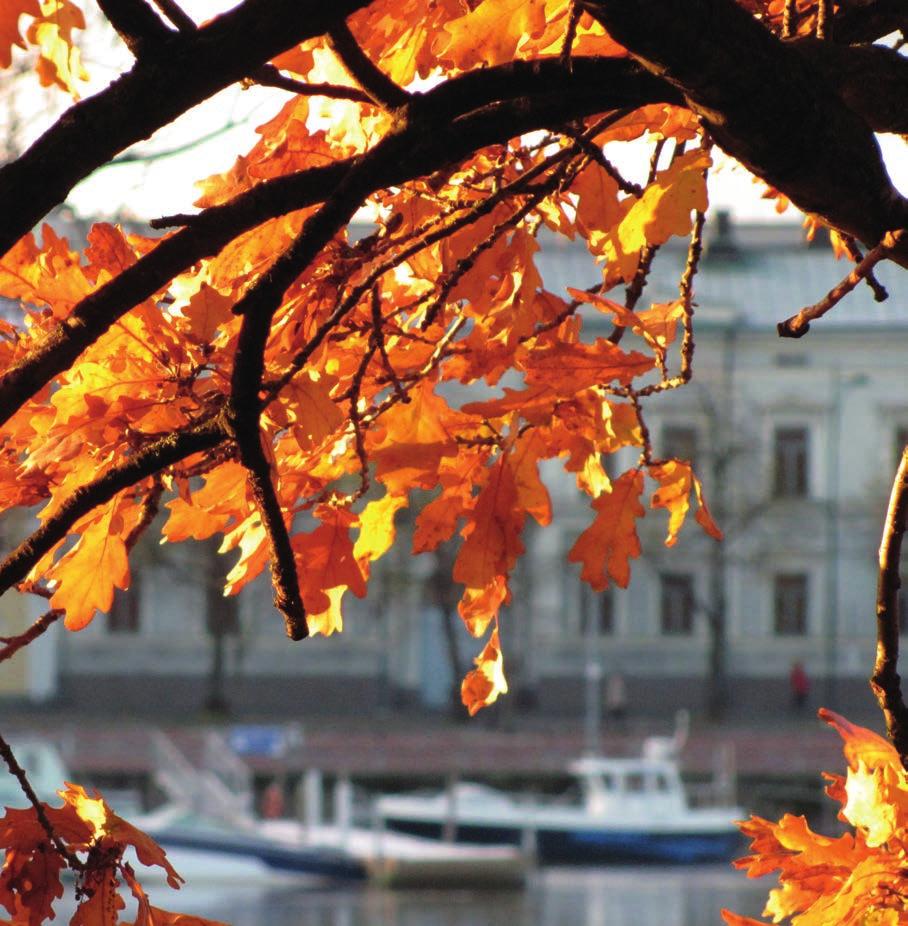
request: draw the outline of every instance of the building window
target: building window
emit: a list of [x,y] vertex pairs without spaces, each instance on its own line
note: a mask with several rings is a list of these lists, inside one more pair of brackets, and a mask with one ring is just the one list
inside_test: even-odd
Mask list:
[[774,451],[774,496],[779,497],[806,497],[808,493],[808,430],[804,427],[780,427],[775,430]]
[[664,458],[674,458],[690,462],[692,465],[696,465],[698,444],[696,427],[688,425],[671,424],[663,427],[662,432],[662,450]]
[[662,573],[661,578],[661,632],[666,635],[690,635],[693,631],[694,603],[694,583],[692,575],[681,573]]
[[[600,593],[595,593],[585,585],[582,591],[581,634],[585,637],[592,633],[599,636],[606,636],[614,633],[614,595],[611,587]],[[594,623],[590,628],[590,621]]]
[[110,634],[134,634],[139,632],[141,623],[140,580],[138,573],[133,572],[130,589],[128,591],[116,590],[111,608],[107,616],[107,629]]
[[777,635],[786,636],[805,635],[807,630],[808,594],[808,577],[803,574],[780,574],[775,577],[774,631]]

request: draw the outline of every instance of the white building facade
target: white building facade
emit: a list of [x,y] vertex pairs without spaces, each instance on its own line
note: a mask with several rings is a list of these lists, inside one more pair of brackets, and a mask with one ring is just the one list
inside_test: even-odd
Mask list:
[[[891,296],[880,304],[863,284],[799,341],[780,340],[775,324],[823,295],[850,269],[827,249],[805,246],[800,228],[735,228],[708,249],[696,282],[694,382],[681,390],[646,400],[644,410],[657,455],[691,457],[727,539],[720,550],[691,523],[673,549],[664,548],[665,512],[649,512],[640,525],[643,555],[634,565],[630,588],[595,594],[580,584],[578,566],[567,563],[566,553],[594,514],[569,477],[553,468],[549,482],[556,514],[553,526],[527,535],[528,554],[514,578],[515,600],[501,619],[506,665],[514,685],[510,703],[552,713],[575,709],[583,702],[585,671],[620,672],[627,682],[631,711],[664,713],[682,705],[701,710],[707,697],[717,602],[722,602],[728,712],[774,711],[789,704],[789,670],[801,661],[813,683],[811,703],[867,705],[875,636],[876,552],[897,455],[908,438],[908,282],[903,273],[879,273]],[[411,705],[444,706],[453,680],[450,652],[456,646],[464,672],[478,643],[445,633],[431,558],[413,559],[401,543],[377,573],[365,602],[352,602],[343,636],[292,643],[286,639],[266,580],[245,590],[223,629],[219,682],[233,710],[287,716],[314,711],[358,712]],[[84,631],[38,642],[56,649],[57,692],[70,703],[86,710],[193,710],[202,705],[214,662],[206,559],[151,543],[141,550],[134,589]],[[596,270],[580,249],[546,248],[538,259],[547,288],[555,292],[592,282]],[[654,302],[671,299],[684,254],[669,248],[656,264],[648,295]],[[633,453],[622,451],[613,473],[636,462]]]

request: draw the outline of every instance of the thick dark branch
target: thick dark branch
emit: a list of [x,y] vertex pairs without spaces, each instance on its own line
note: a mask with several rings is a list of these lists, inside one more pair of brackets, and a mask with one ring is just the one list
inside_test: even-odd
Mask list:
[[130,50],[136,57],[151,51],[162,43],[171,35],[171,31],[161,21],[144,0],[97,0],[98,5],[108,20]]
[[836,41],[845,44],[868,43],[884,37],[892,33],[908,29],[908,8],[904,0],[840,0],[835,18],[834,30]]
[[219,419],[213,419],[193,430],[176,433],[155,441],[121,464],[113,468],[97,479],[75,490],[54,514],[50,517],[0,563],[0,594],[24,579],[33,566],[49,551],[69,534],[76,522],[95,508],[109,501],[119,492],[193,454],[211,449],[226,439],[227,435]]
[[898,608],[900,583],[899,570],[901,547],[908,514],[908,445],[903,451],[900,463],[893,484],[879,552],[879,565],[876,612],[877,620],[877,651],[871,686],[884,715],[888,734],[902,761],[903,766],[908,770],[908,711],[902,697],[897,667],[899,646],[899,631]]
[[391,151],[375,149],[357,161],[322,209],[308,218],[296,239],[244,295],[234,308],[243,318],[236,351],[231,386],[229,417],[231,429],[240,451],[240,460],[249,472],[251,488],[269,538],[275,605],[284,616],[288,636],[295,640],[303,639],[309,632],[299,586],[296,563],[287,527],[275,489],[270,464],[262,448],[260,429],[261,402],[259,397],[264,371],[264,355],[272,321],[286,291],[341,228],[348,223],[371,187],[375,166],[400,152],[400,142],[392,137],[382,144]]
[[332,46],[347,71],[378,105],[391,109],[396,109],[407,104],[411,95],[401,88],[373,63],[360,47],[345,22],[340,21],[329,30],[329,38]]
[[[827,85],[823,74],[792,44],[779,40],[733,0],[583,0],[584,7],[651,72],[660,76],[681,93],[721,147],[806,212],[818,214],[834,226],[873,247],[887,231],[903,228],[908,222],[908,203],[890,183],[873,131]],[[903,247],[893,258],[908,267],[908,248]]]
[[158,8],[177,29],[182,32],[192,32],[196,30],[197,26],[194,20],[173,0],[152,0]]
[[904,104],[908,96],[908,57],[884,46],[843,46],[833,42],[821,42],[811,37],[803,37],[792,43],[810,62],[849,108],[861,117],[873,131],[903,134],[908,133],[908,107]]
[[170,33],[155,54],[141,57],[132,68],[104,90],[74,105],[18,159],[0,169],[0,255],[4,253],[53,207],[63,201],[74,185],[129,146],[147,137],[214,93],[254,72],[273,57],[305,39],[322,34],[338,20],[366,5],[367,0],[342,0],[328,5],[315,0],[248,0],[193,33]]
[[[413,114],[400,133],[376,146],[370,192],[429,173],[481,147],[525,132],[598,112],[656,102],[680,102],[680,98],[671,88],[628,61],[574,58],[570,74],[556,61],[519,63],[468,74],[434,88],[412,103]],[[192,224],[159,244],[154,250],[75,306],[68,318],[53,333],[0,378],[0,424],[6,421],[26,400],[73,363],[78,356],[125,313],[167,285],[172,278],[202,258],[212,256],[235,237],[270,218],[320,202],[346,177],[356,159],[347,160],[261,183],[229,204],[211,208],[193,219]]]

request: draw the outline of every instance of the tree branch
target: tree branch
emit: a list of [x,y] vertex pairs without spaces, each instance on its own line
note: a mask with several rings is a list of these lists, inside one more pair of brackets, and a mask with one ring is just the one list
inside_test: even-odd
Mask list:
[[338,20],[367,4],[368,0],[341,0],[329,5],[313,0],[248,0],[194,32],[170,32],[157,54],[139,58],[132,69],[99,93],[74,105],[18,159],[0,168],[0,255],[4,253],[54,206],[63,201],[74,185],[119,153],[225,87],[246,77],[278,54],[308,38],[322,34]]
[[98,506],[110,501],[117,493],[193,454],[211,449],[229,437],[220,418],[213,418],[192,430],[176,433],[152,442],[125,462],[112,468],[95,480],[75,490],[51,516],[0,563],[0,595],[22,580],[39,560],[69,533],[77,521]]
[[[676,92],[629,61],[578,58],[568,74],[555,59],[544,62],[519,62],[464,75],[430,90],[411,104],[414,111],[398,134],[381,141],[370,154],[374,172],[368,192],[411,180],[503,138],[598,112],[655,102],[679,102]],[[155,249],[77,304],[66,319],[48,337],[0,377],[0,425],[28,399],[74,362],[77,356],[129,310],[167,285],[172,278],[204,257],[212,256],[238,235],[275,216],[318,203],[347,176],[356,159],[347,160],[263,182],[225,205],[213,207],[193,218],[192,224],[159,243]]]
[[271,466],[262,448],[259,422],[262,406],[259,396],[264,372],[264,354],[273,319],[286,291],[338,231],[348,223],[371,187],[377,163],[382,173],[381,162],[401,156],[400,137],[392,136],[356,162],[321,209],[309,217],[295,240],[234,306],[234,313],[244,316],[236,348],[228,413],[229,424],[240,451],[240,460],[249,472],[251,487],[269,538],[276,606],[284,616],[288,636],[295,640],[303,639],[308,632],[298,580],[296,563],[285,521],[272,479]]
[[25,772],[19,764],[6,740],[0,735],[0,754],[9,771],[17,780],[23,792],[33,806],[39,822],[53,847],[75,872],[83,871],[85,867],[78,857],[69,851],[50,823],[43,805],[37,796],[29,781]]
[[361,48],[345,22],[339,20],[328,32],[330,43],[348,72],[366,92],[376,104],[388,109],[396,109],[407,104],[411,95],[401,88],[373,63]]
[[879,552],[879,565],[876,612],[877,616],[877,652],[873,675],[870,684],[884,715],[888,736],[899,754],[904,767],[908,770],[908,711],[902,697],[897,667],[899,646],[898,602],[900,585],[899,568],[902,539],[907,526],[908,504],[908,445],[903,451],[900,463],[893,484]]
[[900,241],[906,236],[903,232],[887,233],[882,242],[868,252],[845,278],[838,284],[820,301],[804,308],[795,315],[779,323],[777,329],[779,336],[785,338],[799,338],[806,334],[810,327],[810,322],[823,316],[835,306],[863,280],[871,275],[874,267],[897,249]]
[[150,7],[142,0],[97,0],[98,6],[132,53],[137,58],[161,45],[172,33],[161,21]]
[[309,83],[291,78],[284,75],[273,65],[264,65],[251,75],[252,79],[257,83],[263,86],[268,86],[302,95],[313,96],[317,95],[335,99],[343,99],[366,103],[374,103],[373,98],[363,90],[357,88],[323,83]]
[[[583,0],[584,7],[647,68],[677,89],[723,149],[805,211],[821,215],[828,223],[873,247],[887,231],[902,228],[908,223],[908,203],[891,184],[871,128],[842,102],[810,60],[793,45],[777,38],[733,0]],[[908,267],[908,246],[904,245],[891,257]]]
[[0,649],[0,662],[6,661],[22,648],[40,636],[65,613],[59,609],[51,609],[39,618],[24,632],[15,636],[2,638],[3,645]]

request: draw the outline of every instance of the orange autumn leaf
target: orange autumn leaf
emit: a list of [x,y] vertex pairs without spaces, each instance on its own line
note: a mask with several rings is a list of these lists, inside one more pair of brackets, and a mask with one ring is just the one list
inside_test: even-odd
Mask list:
[[200,288],[190,299],[188,304],[182,308],[181,314],[188,322],[191,333],[199,342],[204,344],[210,341],[220,327],[233,318],[231,311],[233,301],[204,282]]
[[485,66],[503,63],[513,57],[519,44],[527,38],[539,37],[545,29],[547,20],[546,4],[538,0],[482,0],[466,14],[444,25],[442,34],[433,45],[433,50],[442,61],[449,62],[461,70],[468,70],[479,65]]
[[473,589],[483,588],[499,576],[507,576],[524,549],[520,536],[526,516],[518,501],[518,491],[513,469],[505,456],[501,456],[492,468],[487,483],[481,492],[462,532],[464,540],[454,564],[453,579]]
[[600,338],[592,344],[558,344],[548,348],[530,352],[525,361],[526,381],[529,386],[544,385],[563,396],[573,396],[581,389],[616,381],[625,386],[635,378],[644,375],[654,367],[654,360],[638,352],[626,352],[606,339]]
[[92,796],[81,786],[66,782],[66,788],[58,792],[65,804],[73,808],[77,815],[91,827],[94,841],[105,839],[123,847],[130,846],[135,850],[136,856],[141,864],[148,867],[156,866],[162,868],[166,875],[168,884],[173,888],[178,888],[183,881],[168,860],[165,851],[149,836],[114,813],[100,795]]
[[679,300],[662,304],[655,304],[647,311],[640,313],[629,310],[623,305],[598,294],[568,287],[568,293],[575,299],[593,304],[602,311],[613,315],[617,326],[629,328],[646,342],[660,360],[664,360],[667,348],[674,342],[678,322],[683,316],[683,302]]
[[0,6],[0,68],[8,68],[12,62],[12,47],[26,48],[25,43],[21,32],[20,17],[24,16],[37,17],[41,15],[38,0],[9,0]]
[[72,31],[85,29],[85,20],[80,8],[69,0],[40,0],[40,14],[29,27],[27,34],[28,41],[39,48],[37,71],[41,83],[46,86],[55,85],[68,92],[75,98],[79,97],[76,81],[88,81],[88,75],[82,64],[80,50],[74,45]]
[[483,650],[474,660],[477,668],[470,671],[464,679],[461,688],[461,699],[472,717],[481,709],[495,702],[500,695],[508,691],[507,682],[504,675],[502,654],[497,626]]
[[646,514],[639,500],[642,493],[644,480],[642,470],[630,470],[612,482],[611,492],[605,493],[592,500],[591,507],[597,512],[594,521],[577,539],[568,554],[569,561],[582,563],[581,579],[597,591],[604,591],[613,581],[625,588],[630,580],[630,560],[640,555],[640,544],[636,529],[636,520]]
[[652,495],[651,504],[652,508],[665,508],[669,513],[669,522],[665,545],[670,547],[674,545],[685,520],[690,504],[690,496],[693,491],[698,504],[698,509],[695,518],[707,534],[718,540],[722,540],[722,533],[711,517],[705,503],[701,484],[694,474],[689,461],[670,460],[663,463],[650,466],[648,470],[649,475],[660,484],[660,488]]
[[115,589],[129,588],[130,574],[125,539],[137,522],[140,514],[137,506],[124,497],[116,497],[101,510],[82,530],[77,542],[47,573],[58,584],[50,601],[52,606],[66,611],[65,625],[72,630],[79,630],[86,626],[97,611],[108,611],[112,603]]
[[[844,780],[839,776],[825,776],[833,781],[826,793],[842,804],[838,817],[854,829],[834,838],[813,832],[803,817],[786,814],[776,823],[755,816],[739,825],[751,842],[751,854],[736,861],[736,866],[745,869],[751,878],[778,871],[779,886],[771,890],[763,915],[778,923],[789,920],[794,924],[898,924],[908,913],[908,905],[899,886],[903,883],[903,861],[908,842],[908,777],[893,747],[875,733],[857,726],[830,711],[821,710],[820,716],[837,729],[843,738],[848,770]],[[760,923],[723,910],[725,921],[732,925]]]
[[331,607],[328,591],[343,586],[361,599],[367,593],[364,573],[354,554],[350,531],[355,522],[355,517],[338,507],[322,506],[314,512],[321,524],[309,533],[299,533],[292,537],[292,546],[297,559],[301,592],[307,612],[320,615]]

